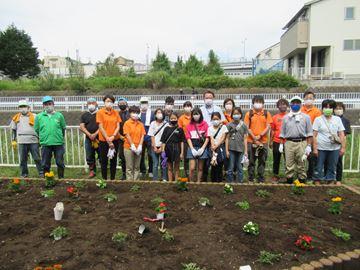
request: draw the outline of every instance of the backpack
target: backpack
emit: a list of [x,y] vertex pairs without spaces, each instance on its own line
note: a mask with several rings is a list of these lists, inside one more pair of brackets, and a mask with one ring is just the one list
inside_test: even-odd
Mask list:
[[[251,129],[251,124],[252,118],[254,114],[253,110],[252,108],[249,112],[249,127],[247,128]],[[264,119],[267,119],[268,112],[265,108],[264,110],[264,115],[262,115],[266,118]]]

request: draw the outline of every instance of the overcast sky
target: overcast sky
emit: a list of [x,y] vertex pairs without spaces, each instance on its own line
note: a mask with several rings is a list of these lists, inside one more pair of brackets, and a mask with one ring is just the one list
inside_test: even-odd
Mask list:
[[13,22],[19,28],[25,30],[32,38],[34,44],[38,49],[41,58],[45,55],[55,55],[75,57],[77,48],[83,63],[91,59],[92,63],[104,59],[112,52],[142,63],[146,63],[147,43],[149,47],[150,58],[154,57],[158,47],[169,55],[171,60],[175,60],[177,55],[187,56],[192,53],[205,60],[209,50],[213,48],[223,61],[238,59],[244,56],[244,39],[246,39],[245,53],[248,58],[255,57],[258,52],[279,41],[280,37],[283,32],[282,28],[303,5],[307,0],[151,0],[63,0],[59,1],[47,0],[0,0],[0,31],[4,29]]

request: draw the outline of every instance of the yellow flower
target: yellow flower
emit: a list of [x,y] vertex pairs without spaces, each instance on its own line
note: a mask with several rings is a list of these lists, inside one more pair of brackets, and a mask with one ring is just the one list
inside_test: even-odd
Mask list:
[[332,198],[332,202],[341,202],[342,200],[342,198],[340,197],[334,197],[336,198]]
[[51,171],[44,174],[46,175],[44,176],[49,177],[54,177],[54,173]]
[[300,183],[295,186],[299,187],[304,187],[306,185],[304,183]]
[[295,184],[296,186],[301,183],[300,182],[299,180],[296,180],[292,183]]
[[16,178],[13,179],[13,184],[18,185],[20,184],[20,179]]

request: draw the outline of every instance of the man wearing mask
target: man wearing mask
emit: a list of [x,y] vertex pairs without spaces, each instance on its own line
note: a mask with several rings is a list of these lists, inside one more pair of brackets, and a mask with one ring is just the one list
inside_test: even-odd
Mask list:
[[268,134],[272,120],[271,114],[266,110],[264,108],[264,97],[259,95],[255,95],[252,100],[253,108],[245,114],[244,123],[247,125],[249,133],[247,140],[248,144],[248,154],[249,160],[248,173],[249,181],[253,182],[255,178],[255,172],[256,160],[258,160],[257,171],[257,178],[258,182],[265,182],[265,167],[267,158],[268,150],[267,144],[268,140]]
[[151,122],[155,120],[154,114],[149,107],[149,98],[147,97],[141,97],[140,102],[140,119],[143,124],[144,125],[146,134],[143,141],[143,145],[141,155],[140,167],[140,171],[142,176],[142,179],[145,179],[146,175],[145,156],[145,152],[147,152],[148,162],[148,177],[152,179],[153,177],[152,168],[153,170],[153,163],[151,155],[151,137],[147,135]]
[[[281,140],[280,148],[285,150],[286,173],[287,183],[292,185],[296,173],[299,182],[305,183],[307,175],[305,163],[307,158],[311,152],[311,146],[313,133],[312,129],[311,118],[300,110],[302,101],[300,97],[294,96],[290,101],[291,112],[284,117],[283,120],[280,136]],[[285,148],[283,145],[285,142]]]
[[41,151],[42,159],[41,163],[44,173],[49,172],[51,168],[51,162],[52,154],[54,154],[56,163],[58,170],[58,178],[64,178],[64,156],[65,150],[64,145],[64,141],[66,125],[64,117],[61,113],[54,110],[54,102],[51,96],[45,96],[42,100],[44,111],[37,115],[35,119],[35,123],[34,127],[35,131],[38,135],[41,147]]
[[[270,148],[272,148],[273,152],[273,176],[272,180],[274,181],[278,181],[279,179],[279,172],[281,157],[284,153],[283,149],[283,145],[281,143],[280,134],[283,119],[286,114],[289,107],[289,102],[285,99],[279,99],[277,102],[277,107],[279,111],[279,113],[274,115],[272,119],[270,141]],[[281,148],[280,147],[281,144]]]
[[87,105],[88,111],[82,114],[80,121],[80,130],[86,135],[85,144],[86,160],[90,170],[89,174],[89,178],[94,178],[96,175],[96,163],[95,154],[99,159],[99,142],[98,137],[99,129],[98,125],[96,121],[96,115],[98,108],[97,102],[95,98],[89,98],[87,101]]
[[226,119],[220,107],[216,105],[214,105],[214,101],[215,95],[212,91],[208,90],[203,94],[204,100],[204,105],[199,108],[201,109],[204,119],[204,120],[208,125],[209,127],[212,126],[211,116],[213,112],[219,112],[221,116],[221,120],[223,123]]
[[43,177],[43,171],[41,167],[41,161],[39,151],[39,142],[38,137],[34,129],[34,124],[36,115],[30,112],[30,106],[26,100],[20,100],[18,104],[20,112],[15,115],[12,119],[10,126],[12,133],[12,145],[15,150],[18,147],[20,162],[21,177],[28,177],[28,168],[27,164],[29,151],[30,152],[34,161],[40,177]]
[[125,123],[130,117],[128,104],[126,99],[122,97],[118,101],[118,106],[120,110],[119,113],[120,117],[122,121],[120,124],[120,132],[119,130],[120,136],[119,156],[122,170],[122,180],[126,180],[126,162],[124,152],[124,145],[125,135],[123,131],[123,127]]
[[[315,99],[315,93],[310,89],[305,92],[303,96],[304,98],[304,104],[301,109],[301,111],[309,116],[311,121],[311,124],[313,124],[315,119],[316,118],[322,115],[322,112],[314,105]],[[315,171],[317,163],[317,157],[313,154],[313,150],[308,157],[308,162],[307,179],[311,181],[314,180],[313,178]]]
[[170,115],[172,114],[174,106],[175,101],[173,97],[169,96],[165,99],[165,110],[164,108],[165,119],[163,119],[167,122],[170,122]]

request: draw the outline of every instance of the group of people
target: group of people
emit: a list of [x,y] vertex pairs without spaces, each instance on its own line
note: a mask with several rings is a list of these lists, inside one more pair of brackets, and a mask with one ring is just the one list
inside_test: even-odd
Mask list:
[[[174,111],[174,97],[166,97],[164,109],[159,108],[151,110],[148,97],[141,97],[139,106],[129,106],[125,98],[116,99],[111,94],[103,97],[104,106],[100,109],[95,98],[87,99],[87,111],[81,115],[80,129],[86,136],[85,143],[86,161],[90,169],[89,178],[95,178],[97,159],[99,159],[102,179],[108,179],[108,163],[110,168],[110,179],[115,179],[119,157],[122,174],[121,179],[136,180],[148,177],[154,180],[173,181],[182,176],[188,177],[190,181],[214,181],[243,182],[243,168],[248,165],[248,181],[265,182],[265,169],[268,156],[268,149],[272,147],[273,159],[273,181],[282,181],[291,183],[296,179],[302,182],[312,180],[316,184],[323,182],[340,182],[342,177],[342,157],[345,153],[346,135],[350,133],[350,122],[343,116],[345,109],[344,104],[328,99],[322,101],[321,110],[314,105],[315,93],[311,91],[305,92],[303,97],[295,96],[291,100],[281,99],[277,101],[278,113],[272,116],[265,108],[264,96],[255,95],[252,100],[252,108],[245,113],[230,97],[223,101],[224,111],[214,103],[215,94],[211,91],[207,91],[203,94],[204,106],[194,107],[190,101],[185,101],[181,113]],[[13,117],[10,125],[13,132],[13,146],[19,149],[21,177],[28,177],[27,159],[30,151],[41,178],[50,169],[52,154],[54,154],[59,178],[64,178],[64,138],[66,126],[64,116],[54,109],[54,101],[49,95],[43,98],[44,111],[36,115],[31,112],[29,104],[24,100],[19,101],[19,112]],[[285,160],[285,179],[279,177],[281,157]],[[180,164],[183,160],[185,176],[180,174]]]

